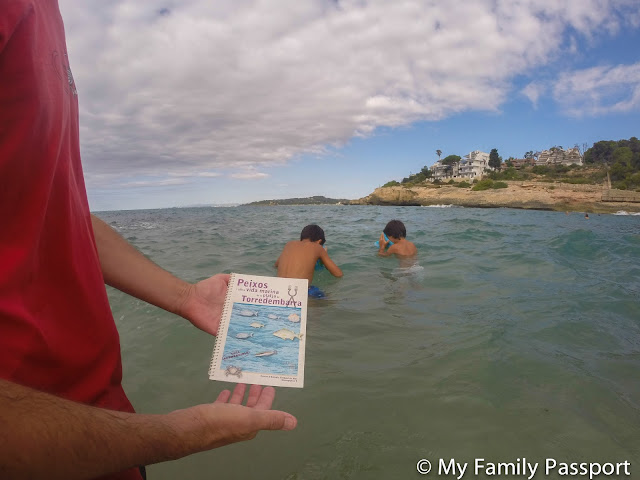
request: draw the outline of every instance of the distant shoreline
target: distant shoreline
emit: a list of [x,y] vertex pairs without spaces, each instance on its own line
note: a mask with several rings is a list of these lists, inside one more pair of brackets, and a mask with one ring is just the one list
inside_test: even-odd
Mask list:
[[312,196],[312,197],[281,199],[277,199],[265,200],[243,204],[243,206],[275,206],[296,205],[300,206],[307,205],[325,205],[350,204],[353,200],[345,199],[338,199],[321,196]]

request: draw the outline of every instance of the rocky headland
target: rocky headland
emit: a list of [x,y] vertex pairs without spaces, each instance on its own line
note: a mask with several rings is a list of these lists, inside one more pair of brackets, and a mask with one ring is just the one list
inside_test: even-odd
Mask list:
[[438,185],[426,184],[418,186],[394,186],[378,188],[368,196],[349,203],[359,205],[407,205],[422,206],[447,204],[468,207],[493,208],[505,207],[509,208],[566,211],[577,211],[599,213],[614,213],[618,211],[640,212],[640,193],[621,190],[609,190],[600,185],[592,185],[530,181],[507,181],[508,188],[492,189],[474,192],[471,188],[459,188],[453,185]]

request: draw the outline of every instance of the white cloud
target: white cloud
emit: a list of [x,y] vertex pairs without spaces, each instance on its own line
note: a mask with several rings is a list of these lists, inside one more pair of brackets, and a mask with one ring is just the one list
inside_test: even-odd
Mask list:
[[562,74],[555,84],[553,92],[556,101],[561,104],[568,114],[574,116],[597,115],[635,111],[640,110],[640,62],[631,65],[601,66]]
[[[462,111],[497,111],[513,87],[514,78],[525,73],[534,78],[537,69],[556,59],[566,46],[566,33],[587,37],[621,30],[624,16],[637,20],[640,4],[635,0],[452,0],[445,2],[413,0],[276,1],[190,0],[144,1],[60,0],[66,26],[71,64],[80,94],[82,154],[89,178],[102,179],[127,174],[148,175],[159,171],[193,173],[233,168],[265,168],[283,164],[300,152],[323,152],[326,146],[340,146],[356,135],[369,135],[380,126],[398,127],[420,120],[437,120]],[[524,94],[537,101],[539,94],[531,86]]]
[[527,97],[531,102],[536,109],[537,107],[538,101],[541,96],[546,92],[547,88],[543,83],[534,81],[525,86],[520,92]]
[[213,178],[218,177],[223,174],[219,172],[169,172],[168,176],[177,177],[186,177],[209,178]]
[[181,179],[155,179],[153,180],[146,180],[132,181],[114,185],[115,187],[126,188],[151,187],[159,187],[168,186],[183,185],[189,183],[187,180]]
[[254,172],[248,171],[250,172],[240,172],[231,174],[230,177],[236,179],[250,179],[248,180],[259,179],[267,178],[271,175],[261,172]]

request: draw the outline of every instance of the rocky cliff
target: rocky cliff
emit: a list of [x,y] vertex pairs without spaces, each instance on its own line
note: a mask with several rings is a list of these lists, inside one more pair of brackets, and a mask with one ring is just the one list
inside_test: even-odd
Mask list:
[[[577,185],[562,183],[509,181],[508,188],[473,191],[469,188],[460,188],[450,185],[399,186],[378,188],[368,196],[351,202],[352,204],[369,205],[427,205],[448,204],[469,207],[484,207],[489,208],[498,207],[566,211],[580,211],[600,213],[613,213],[620,210],[631,212],[640,212],[640,194],[627,194],[623,197],[625,201],[603,201],[603,187],[599,185]],[[607,200],[612,197],[604,195]]]

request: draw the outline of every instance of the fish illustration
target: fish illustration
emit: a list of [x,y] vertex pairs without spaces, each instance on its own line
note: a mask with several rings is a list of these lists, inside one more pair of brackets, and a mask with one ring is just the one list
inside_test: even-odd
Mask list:
[[253,333],[247,333],[241,332],[235,335],[235,337],[239,339],[245,339],[249,338],[253,336]]
[[261,328],[265,327],[265,325],[254,321],[248,326],[255,328]]
[[274,320],[276,320],[280,318],[280,316],[272,313],[271,313],[267,315],[268,318]]
[[303,334],[297,334],[287,329],[281,329],[277,331],[272,334],[284,340],[294,340],[294,338],[299,338],[297,339],[301,340],[303,336]]
[[277,350],[274,350],[270,351],[266,351],[255,354],[256,357],[262,357],[271,356],[277,354]]
[[258,316],[258,313],[259,312],[255,311],[244,309],[245,310],[241,310],[237,313],[240,315],[246,317]]
[[300,316],[297,314],[293,313],[288,316],[288,320],[294,323],[299,323],[300,321]]

